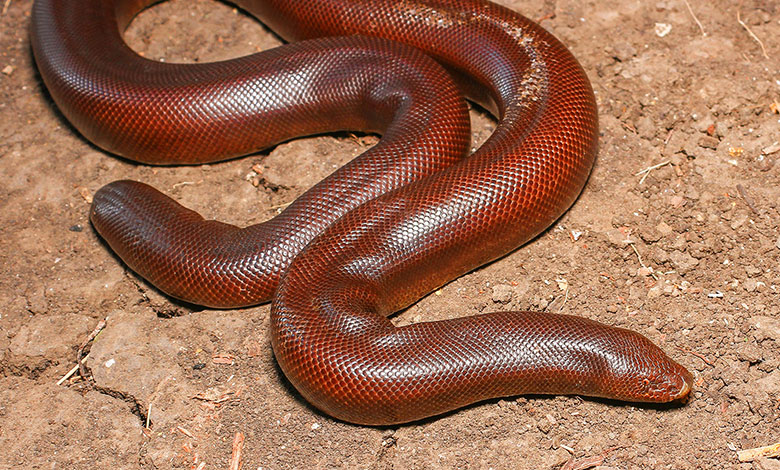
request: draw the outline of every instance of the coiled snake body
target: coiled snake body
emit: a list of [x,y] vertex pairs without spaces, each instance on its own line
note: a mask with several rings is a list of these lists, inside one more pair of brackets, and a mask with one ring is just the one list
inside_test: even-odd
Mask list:
[[[293,43],[251,56],[213,64],[167,64],[141,59],[124,44],[120,34],[135,14],[155,0],[35,0],[31,40],[37,64],[50,93],[64,114],[84,136],[107,150],[145,163],[168,164],[216,161],[242,155],[297,136],[342,129],[382,132],[379,144],[311,189],[274,220],[244,229],[201,218],[145,184],[126,181],[111,183],[96,193],[90,217],[96,229],[129,266],[168,294],[191,302],[218,307],[245,306],[271,300],[272,346],[285,375],[312,404],[337,418],[363,424],[391,424],[420,419],[489,398],[526,393],[577,394],[634,401],[672,401],[689,395],[692,375],[640,334],[572,316],[527,312],[503,312],[395,327],[387,317],[452,279],[518,247],[545,229],[573,203],[588,177],[597,148],[597,112],[591,87],[579,64],[554,37],[521,15],[483,0],[241,0],[236,2]],[[461,89],[499,118],[494,134],[469,156],[468,114],[455,83],[437,62],[446,66]]]

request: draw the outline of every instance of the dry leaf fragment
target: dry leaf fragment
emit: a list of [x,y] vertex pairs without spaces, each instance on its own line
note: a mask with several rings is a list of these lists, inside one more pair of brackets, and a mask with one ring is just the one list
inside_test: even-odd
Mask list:
[[232,365],[235,363],[235,359],[233,355],[226,353],[215,353],[212,357],[212,362],[215,364],[223,364]]

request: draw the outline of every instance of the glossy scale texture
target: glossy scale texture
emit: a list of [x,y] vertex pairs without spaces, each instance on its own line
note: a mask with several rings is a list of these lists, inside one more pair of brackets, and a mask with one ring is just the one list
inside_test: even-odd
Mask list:
[[[540,27],[517,13],[485,1],[275,0],[236,2],[289,40],[308,40],[256,55],[215,64],[182,65],[158,64],[138,58],[122,43],[121,32],[134,14],[152,1],[36,0],[33,16],[33,47],[40,72],[59,107],[84,135],[106,149],[140,161],[163,164],[212,161],[246,153],[298,135],[347,128],[383,132],[381,143],[316,186],[274,220],[244,229],[202,219],[144,184],[129,182],[112,183],[95,194],[91,218],[97,230],[128,265],[169,294],[193,302],[222,307],[248,305],[272,299],[272,345],[285,375],[312,404],[341,420],[374,425],[413,421],[488,398],[525,393],[579,394],[633,401],[672,401],[688,396],[693,376],[640,334],[571,316],[526,312],[504,312],[396,327],[386,318],[447,281],[513,250],[543,231],[573,203],[588,177],[596,153],[598,128],[594,96],[584,71],[562,44]],[[467,159],[468,127],[465,109],[446,74],[418,51],[386,40],[399,41],[418,48],[445,66],[470,97],[495,113],[499,120],[493,135]],[[168,113],[163,121],[137,118],[143,111],[152,116]]]

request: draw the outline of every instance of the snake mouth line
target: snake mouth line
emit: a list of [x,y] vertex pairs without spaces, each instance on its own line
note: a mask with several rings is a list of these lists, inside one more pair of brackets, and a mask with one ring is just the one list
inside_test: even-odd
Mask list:
[[673,400],[671,400],[672,402],[687,403],[690,399],[690,395],[692,391],[692,383],[693,377],[687,377],[687,376],[683,378],[683,384],[681,390]]

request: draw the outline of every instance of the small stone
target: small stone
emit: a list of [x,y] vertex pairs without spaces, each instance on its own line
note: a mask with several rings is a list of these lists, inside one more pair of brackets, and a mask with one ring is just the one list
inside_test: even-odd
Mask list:
[[719,137],[721,137],[725,136],[731,127],[727,122],[723,121],[718,121],[715,126],[715,135]]
[[754,467],[758,470],[780,470],[780,460],[775,459],[771,459],[764,457],[760,457],[754,461]]
[[662,264],[667,262],[670,258],[668,252],[662,249],[656,245],[651,252],[651,257],[654,262],[658,264]]
[[[676,167],[680,167],[686,163],[688,159],[683,155],[678,153],[676,154],[671,156],[669,160],[670,160],[671,165]],[[689,155],[693,153],[692,149],[691,151],[688,152]],[[686,140],[687,144],[688,140]]]
[[733,230],[735,230],[739,228],[746,223],[749,218],[748,212],[739,212],[732,220],[730,225]]
[[757,288],[757,284],[758,284],[756,280],[751,278],[748,278],[744,283],[743,288],[748,292],[754,292]]
[[664,37],[671,32],[672,26],[671,24],[663,23],[655,23],[654,29],[655,33],[658,37]]
[[2,69],[2,73],[7,76],[9,76],[13,73],[14,69],[14,67],[10,65],[8,65]]
[[654,271],[653,271],[652,267],[647,267],[641,266],[637,271],[637,275],[642,277],[646,277],[652,275]]
[[751,342],[746,342],[737,347],[737,353],[739,360],[747,362],[751,364],[756,364],[762,360],[762,351],[755,343]]
[[640,237],[648,244],[659,241],[663,236],[659,230],[655,227],[641,226],[638,233]]
[[630,43],[624,42],[617,42],[613,47],[613,56],[621,62],[625,62],[629,60],[637,54],[636,50]]
[[653,287],[649,289],[647,293],[647,297],[648,299],[652,299],[657,298],[663,295],[663,292],[661,286],[657,284]]
[[493,302],[498,303],[505,304],[510,302],[512,298],[514,290],[511,286],[507,285],[495,285],[492,290],[492,298]]
[[542,419],[537,422],[537,427],[543,434],[547,434],[552,430],[553,424],[552,422],[545,418],[546,419]]
[[669,245],[669,248],[681,251],[685,251],[688,247],[688,241],[684,235],[680,235],[675,237]]
[[672,227],[662,221],[656,227],[656,229],[660,232],[662,236],[667,236],[674,232],[673,231]]
[[700,198],[700,194],[699,193],[694,186],[690,185],[692,186],[687,187],[685,193],[685,197],[694,201],[698,200]]
[[766,339],[772,339],[776,341],[780,341],[780,319],[764,316],[754,316],[749,319],[748,323],[755,331],[755,336],[758,341],[762,341]]
[[707,148],[715,150],[719,146],[719,141],[717,138],[709,136],[703,136],[698,140],[698,145],[703,148]]
[[636,126],[637,131],[642,138],[649,140],[655,136],[658,127],[656,123],[648,116],[643,116],[637,121]]
[[42,287],[37,289],[33,288],[30,292],[27,293],[27,303],[26,308],[30,313],[37,314],[42,314],[47,313],[49,307],[48,302],[45,296],[45,289]]
[[675,251],[670,254],[670,259],[672,263],[680,274],[684,274],[688,272],[700,263],[698,259],[692,257],[690,254],[677,251]]
[[753,277],[761,274],[762,270],[752,265],[746,265],[745,268],[746,274],[751,277]]
[[758,390],[763,391],[769,394],[773,394],[780,390],[780,370],[776,370],[764,377],[755,381],[755,388]]
[[606,236],[610,244],[619,247],[624,247],[630,244],[635,243],[635,239],[630,236],[630,232],[624,228],[615,228],[617,229],[612,229],[606,232]]
[[770,155],[779,151],[780,151],[780,143],[775,143],[762,149],[762,153],[765,155]]

